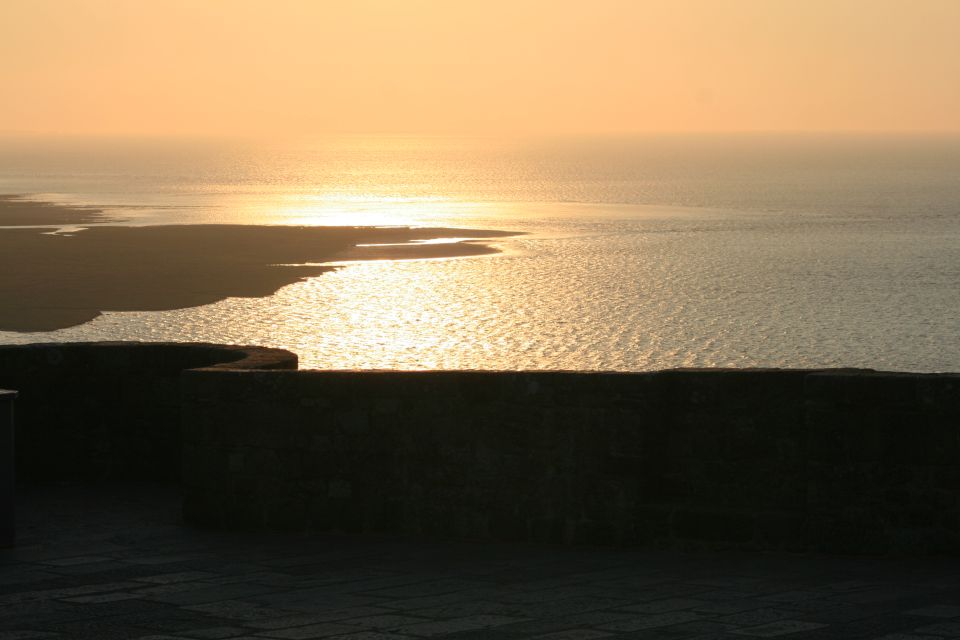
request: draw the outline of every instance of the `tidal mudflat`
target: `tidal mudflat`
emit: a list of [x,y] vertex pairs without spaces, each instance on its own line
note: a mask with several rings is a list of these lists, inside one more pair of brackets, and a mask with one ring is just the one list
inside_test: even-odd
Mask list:
[[81,206],[70,206],[38,201],[30,200],[17,195],[0,195],[0,227],[47,225],[73,225],[101,223],[110,221],[115,222],[120,221],[100,208]]
[[[0,228],[0,330],[29,332],[54,330],[82,324],[107,311],[159,311],[209,304],[230,297],[258,297],[271,295],[283,286],[336,268],[331,262],[364,260],[444,258],[494,253],[498,250],[478,240],[514,235],[505,231],[398,227],[325,227],[233,225],[178,225],[135,227],[101,224],[68,233],[52,233],[49,228]],[[0,226],[49,225],[82,225],[104,220],[103,212],[2,198],[0,202]],[[423,242],[438,239],[450,240],[443,242]]]

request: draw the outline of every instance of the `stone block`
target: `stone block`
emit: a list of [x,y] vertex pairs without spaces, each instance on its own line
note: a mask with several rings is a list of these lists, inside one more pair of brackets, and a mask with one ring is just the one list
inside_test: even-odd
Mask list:
[[916,374],[861,371],[857,372],[829,372],[810,373],[806,378],[805,396],[808,403],[839,407],[877,408],[882,407],[917,410],[920,404],[919,400],[920,376]]
[[700,509],[685,507],[676,509],[673,515],[673,527],[675,535],[682,539],[713,542],[742,543],[753,540],[755,536],[755,515],[752,511],[740,510],[722,510]]

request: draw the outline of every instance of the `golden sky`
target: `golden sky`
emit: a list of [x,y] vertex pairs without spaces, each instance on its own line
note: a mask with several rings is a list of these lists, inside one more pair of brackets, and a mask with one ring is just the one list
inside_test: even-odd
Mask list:
[[960,131],[960,0],[65,0],[0,0],[0,131],[93,134],[308,134],[342,132],[496,133],[565,134],[635,132],[766,131]]

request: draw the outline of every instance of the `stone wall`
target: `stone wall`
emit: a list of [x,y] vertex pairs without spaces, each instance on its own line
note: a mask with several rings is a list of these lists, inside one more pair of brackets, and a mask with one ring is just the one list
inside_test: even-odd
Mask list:
[[10,547],[14,544],[15,536],[15,480],[13,414],[13,403],[17,395],[16,392],[0,388],[0,548]]
[[807,485],[808,535],[828,549],[847,552],[865,549],[874,551],[922,549],[960,551],[960,374],[916,375],[890,373],[860,373],[824,372],[810,375],[807,380],[805,410],[805,444],[807,448]]
[[17,469],[19,478],[26,482],[72,479],[128,479],[177,480],[180,474],[180,411],[179,376],[184,369],[205,366],[229,366],[235,369],[297,368],[297,356],[283,350],[198,344],[122,343],[74,343],[0,346],[0,388],[18,389],[17,412]]
[[17,389],[18,474],[23,481],[72,479],[175,480],[182,477],[187,520],[209,526],[306,531],[399,532],[428,536],[569,543],[674,545],[857,552],[960,552],[960,374],[909,374],[835,370],[677,370],[649,373],[500,372],[382,372],[296,371],[296,355],[281,350],[197,344],[100,343],[0,346],[0,388]]
[[543,372],[246,372],[223,370],[191,370],[183,375],[185,516],[192,522],[211,526],[314,531],[387,531],[462,538],[608,544],[652,544],[829,550],[851,552],[960,552],[960,374],[921,375],[847,371],[759,370],[678,370],[639,374]]

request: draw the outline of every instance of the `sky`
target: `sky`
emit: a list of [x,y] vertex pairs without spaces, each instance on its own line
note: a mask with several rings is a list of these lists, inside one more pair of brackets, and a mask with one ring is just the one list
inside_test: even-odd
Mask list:
[[346,133],[606,134],[763,131],[960,132],[960,0],[51,0],[0,0],[0,131],[89,135],[282,135]]

